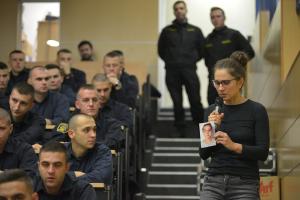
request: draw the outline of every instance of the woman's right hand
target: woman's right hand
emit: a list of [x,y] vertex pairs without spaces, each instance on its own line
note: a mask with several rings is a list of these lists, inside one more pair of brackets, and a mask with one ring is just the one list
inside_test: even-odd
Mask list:
[[218,126],[222,125],[221,124],[221,122],[224,116],[224,113],[219,113],[215,111],[214,111],[209,115],[208,120],[209,122],[213,122]]

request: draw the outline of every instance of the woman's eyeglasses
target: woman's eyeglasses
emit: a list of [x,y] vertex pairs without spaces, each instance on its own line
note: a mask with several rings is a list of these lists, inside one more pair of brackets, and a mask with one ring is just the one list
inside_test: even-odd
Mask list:
[[219,87],[222,83],[222,86],[228,86],[231,82],[232,81],[237,79],[231,79],[229,80],[212,80],[214,86],[217,87]]

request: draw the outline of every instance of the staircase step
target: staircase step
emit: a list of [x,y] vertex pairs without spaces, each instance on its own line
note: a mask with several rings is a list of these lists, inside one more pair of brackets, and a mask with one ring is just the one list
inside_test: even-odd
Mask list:
[[156,171],[196,171],[198,169],[199,165],[198,163],[194,164],[195,163],[189,164],[191,163],[152,163],[151,168],[151,170]]
[[171,171],[175,172],[180,171],[196,171],[197,169],[197,167],[151,167],[151,170],[156,171]]
[[154,195],[160,194],[161,195],[197,195],[197,185],[193,184],[148,184],[147,187],[147,194],[149,195],[153,194]]
[[146,195],[146,199],[149,200],[155,199],[156,200],[200,200],[200,197],[198,196],[187,196],[181,195],[183,196],[175,195]]
[[199,149],[200,143],[200,139],[196,138],[156,138],[156,142],[155,146],[158,147],[198,147]]
[[155,163],[163,163],[161,162],[168,163],[200,163],[200,157],[198,153],[153,153],[152,155],[153,157],[152,162]]
[[149,171],[148,174],[148,183],[151,184],[197,184],[197,171],[183,171],[185,172],[180,171],[176,172],[172,171]]
[[199,152],[199,148],[197,147],[178,147],[168,146],[166,147],[156,146],[154,149],[155,152],[176,152],[181,153],[179,152],[186,153],[195,153]]

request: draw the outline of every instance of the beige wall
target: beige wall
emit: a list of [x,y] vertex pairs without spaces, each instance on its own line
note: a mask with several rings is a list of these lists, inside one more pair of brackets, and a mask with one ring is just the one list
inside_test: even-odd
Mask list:
[[300,49],[299,41],[300,29],[300,18],[296,13],[296,1],[292,0],[284,0],[286,1],[281,1],[282,7],[282,34],[281,47],[282,51],[281,58],[281,63],[282,67],[281,78],[283,80],[285,79]]
[[278,154],[278,174],[281,179],[281,200],[298,200],[300,197],[299,193],[300,173],[300,137],[299,133],[300,125],[300,94],[297,89],[300,85],[299,73],[300,75],[300,52],[299,54],[300,45],[297,41],[300,34],[300,19],[295,13],[295,1],[285,1],[280,1],[279,8],[276,12],[264,43],[261,53],[257,52],[257,55],[253,63],[253,68],[249,71],[250,97],[264,104],[267,108],[270,120],[270,131],[272,142],[272,146],[276,147]]
[[146,66],[151,73],[153,82],[156,83],[157,63],[156,45],[158,34],[158,0],[128,0],[124,1],[116,0],[61,0],[61,47],[65,47],[72,50],[76,60],[80,60],[77,50],[77,45],[80,40],[86,39],[92,41],[97,54],[98,60],[102,60],[103,55],[109,51],[115,49],[119,49],[125,52],[127,62],[141,63],[141,66]]
[[0,11],[1,15],[0,20],[1,33],[0,42],[0,60],[4,62],[7,62],[8,58],[8,53],[13,50],[17,47],[17,32],[19,1],[20,0],[1,0],[0,7]]

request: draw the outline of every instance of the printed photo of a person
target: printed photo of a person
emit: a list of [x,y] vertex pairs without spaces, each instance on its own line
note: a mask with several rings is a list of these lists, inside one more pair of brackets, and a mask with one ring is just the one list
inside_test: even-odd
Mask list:
[[200,131],[201,147],[202,148],[213,146],[217,145],[216,144],[216,140],[215,142],[214,135],[215,131],[214,126],[211,122],[207,122],[205,123],[200,123],[199,126]]

